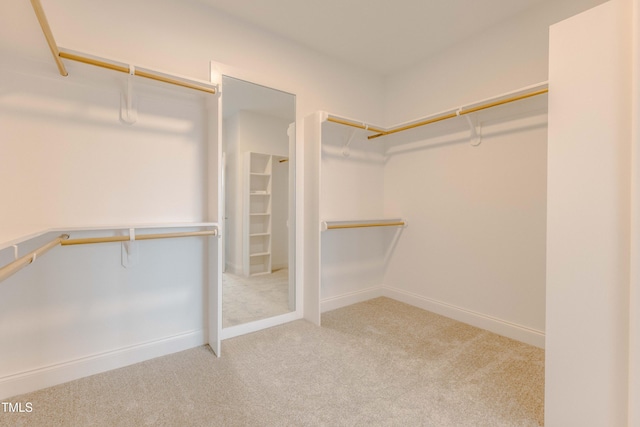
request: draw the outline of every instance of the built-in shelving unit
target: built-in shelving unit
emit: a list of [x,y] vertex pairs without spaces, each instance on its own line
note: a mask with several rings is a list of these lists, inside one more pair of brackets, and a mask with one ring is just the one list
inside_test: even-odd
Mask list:
[[272,234],[272,214],[271,210],[272,198],[272,170],[273,156],[269,154],[246,152],[245,157],[245,169],[244,238],[243,252],[244,256],[243,268],[245,276],[250,276],[271,273],[272,258],[271,254]]

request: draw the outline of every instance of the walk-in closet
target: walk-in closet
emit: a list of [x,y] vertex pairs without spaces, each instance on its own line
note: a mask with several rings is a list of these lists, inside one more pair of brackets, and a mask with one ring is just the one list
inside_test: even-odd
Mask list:
[[27,0],[1,2],[0,15],[0,425],[361,425],[640,426],[640,256],[639,132],[640,0],[504,0],[436,2],[298,1],[241,2],[226,0]]

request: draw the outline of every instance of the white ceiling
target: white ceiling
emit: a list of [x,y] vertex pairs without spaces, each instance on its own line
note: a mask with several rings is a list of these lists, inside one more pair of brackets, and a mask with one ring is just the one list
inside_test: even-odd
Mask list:
[[226,13],[231,16],[331,56],[383,75],[404,69],[439,51],[540,3],[554,0],[268,0],[249,1],[235,0],[198,0]]

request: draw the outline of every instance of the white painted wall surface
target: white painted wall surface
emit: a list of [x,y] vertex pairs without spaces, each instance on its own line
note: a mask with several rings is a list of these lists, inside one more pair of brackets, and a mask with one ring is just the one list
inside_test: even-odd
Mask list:
[[[322,219],[320,215],[321,182],[322,143],[321,139],[323,116],[323,112],[317,112],[306,117],[296,125],[296,130],[303,133],[306,146],[302,164],[305,170],[304,191],[305,203],[318,207],[314,209],[305,209],[302,217],[304,233],[303,247],[305,260],[303,275],[304,279],[303,308],[303,314],[305,319],[317,325],[321,323],[321,309],[320,305],[321,293],[321,242],[320,223]],[[299,216],[298,221],[302,221]]]
[[539,99],[529,101],[530,111],[515,113],[520,106],[501,107],[501,117],[493,110],[494,120],[482,115],[479,119],[482,124],[482,143],[472,147],[468,128],[462,119],[423,130],[413,143],[393,147],[384,172],[384,197],[387,217],[401,216],[410,224],[398,241],[384,278],[384,284],[407,301],[439,313],[539,346],[544,346],[546,193],[546,95]]
[[510,91],[548,79],[548,26],[601,3],[605,0],[554,0],[544,2],[525,12],[434,55],[406,70],[387,77],[385,81],[385,121],[387,125],[393,125],[486,98]]
[[[381,219],[384,211],[383,182],[384,159],[379,144],[371,144],[364,133],[357,131],[349,146],[349,156],[343,155],[343,149],[352,132],[350,128],[326,122],[322,126],[320,185],[320,220],[348,220]],[[321,234],[322,251],[321,298],[324,302],[324,309],[336,308],[341,305],[338,301],[346,296],[364,292],[364,299],[370,296],[365,292],[373,287],[379,287],[382,283],[384,268],[384,233],[379,229],[348,229],[346,230],[329,230]],[[350,304],[354,301],[347,299]]]
[[76,78],[59,79],[31,64],[21,64],[20,70],[9,70],[6,62],[0,71],[3,82],[10,88],[0,99],[0,122],[3,132],[0,161],[0,180],[13,184],[0,187],[2,222],[0,230],[0,242],[17,237],[16,230],[31,232],[46,228],[70,226],[203,221],[206,214],[206,155],[205,134],[206,115],[203,99],[177,91],[159,91],[148,86],[136,85],[134,96],[138,111],[138,123],[129,126],[120,121],[120,99],[124,82],[98,70],[76,74]]
[[383,180],[384,158],[379,144],[371,144],[366,138],[367,133],[357,132],[349,146],[349,155],[345,156],[342,152],[351,134],[351,128],[331,123],[325,122],[322,128],[322,190],[320,204],[320,215],[325,220],[376,218],[384,213]]
[[630,218],[630,169],[631,45],[629,1],[615,0],[551,27],[548,173],[546,391],[545,425],[551,427],[572,425],[589,426],[626,426],[628,409],[628,392],[628,325]]
[[284,157],[288,156],[288,137],[287,132],[290,122],[286,120],[252,112],[246,111],[242,111],[238,113],[239,119],[240,151],[245,152],[249,151],[254,152],[276,155]]

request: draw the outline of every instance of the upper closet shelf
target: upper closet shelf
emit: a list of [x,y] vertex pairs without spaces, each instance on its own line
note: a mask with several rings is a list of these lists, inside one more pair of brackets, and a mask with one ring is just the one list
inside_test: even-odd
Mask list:
[[529,98],[548,93],[548,82],[545,81],[482,100],[446,110],[442,112],[407,122],[388,128],[370,124],[326,113],[324,119],[326,121],[332,122],[371,132],[374,134],[368,136],[368,139],[373,139],[384,136],[389,135],[457,117],[463,116],[487,109]]
[[67,76],[68,73],[64,64],[62,58],[116,71],[157,81],[187,88],[211,94],[217,93],[217,85],[207,82],[185,77],[177,76],[162,72],[136,66],[118,61],[102,58],[92,55],[59,48],[56,42],[41,4],[39,0],[31,0],[32,5],[43,32],[59,71],[62,76]]
[[163,72],[154,70],[115,60],[102,58],[97,56],[67,49],[60,47],[59,53],[59,57],[62,58],[115,71],[156,81],[186,88],[210,94],[216,94],[217,88],[215,84],[186,77],[178,76]]
[[51,228],[28,234],[22,236],[5,242],[0,243],[0,250],[14,247],[20,244],[39,237],[49,233],[65,233],[91,231],[107,231],[130,230],[148,229],[195,228],[212,228],[216,230],[219,228],[219,224],[215,222],[194,222],[192,223],[167,223],[145,224],[121,225],[88,226],[60,228]]

